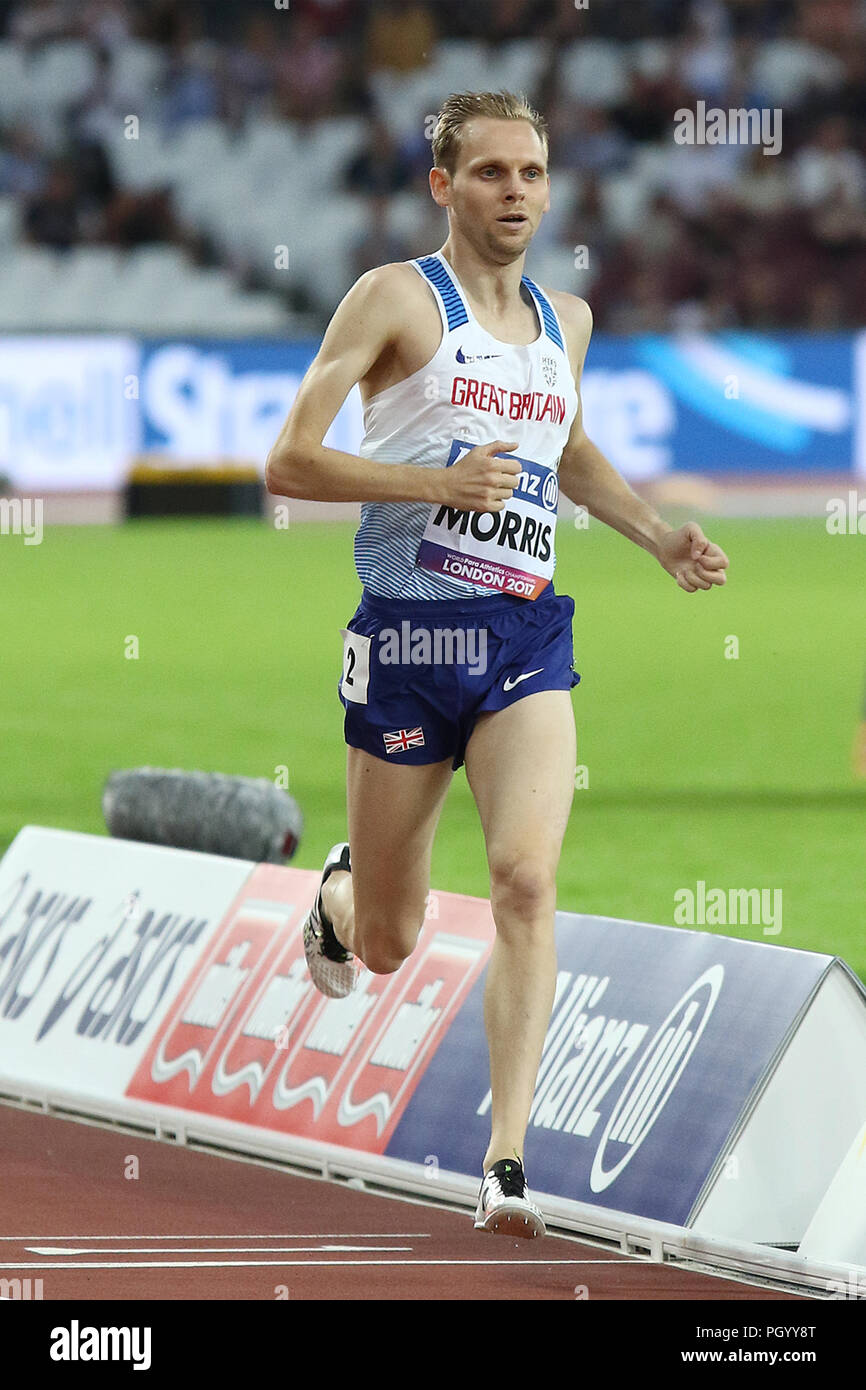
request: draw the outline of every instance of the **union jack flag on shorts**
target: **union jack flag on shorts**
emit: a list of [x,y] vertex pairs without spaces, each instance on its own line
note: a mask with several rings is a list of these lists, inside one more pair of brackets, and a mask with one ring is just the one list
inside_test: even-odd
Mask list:
[[412,747],[424,745],[425,741],[422,726],[418,726],[412,729],[402,729],[388,733],[383,733],[383,739],[387,755],[400,751],[405,751]]

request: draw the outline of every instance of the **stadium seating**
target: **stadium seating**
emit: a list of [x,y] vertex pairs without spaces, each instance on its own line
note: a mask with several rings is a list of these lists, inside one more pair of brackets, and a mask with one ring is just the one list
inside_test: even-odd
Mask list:
[[112,55],[110,85],[111,98],[119,104],[130,103],[133,110],[139,111],[153,103],[155,91],[162,80],[166,65],[166,53],[159,45],[136,39],[131,39],[116,47]]
[[[531,274],[598,290],[597,323],[603,327],[607,305],[628,300],[627,285],[614,264],[618,244],[635,235],[654,195],[667,191],[684,240],[687,219],[706,219],[717,186],[737,201],[737,179],[751,153],[744,149],[684,149],[662,135],[671,118],[670,100],[723,95],[726,82],[744,98],[785,108],[786,142],[780,161],[794,171],[811,134],[808,124],[789,138],[789,118],[806,109],[817,125],[848,75],[841,45],[807,39],[785,24],[771,4],[749,6],[756,37],[738,57],[729,15],[694,11],[661,1],[659,35],[618,40],[604,16],[579,38],[565,27],[563,41],[533,33],[495,43],[486,32],[459,38],[449,30],[450,3],[439,16],[442,31],[425,65],[410,71],[363,70],[356,30],[337,40],[353,82],[313,121],[287,107],[277,74],[290,52],[287,40],[263,88],[261,54],[236,71],[259,71],[248,92],[222,89],[233,43],[224,32],[184,51],[142,35],[111,43],[106,80],[95,38],[56,38],[29,48],[0,32],[0,264],[5,292],[0,303],[0,327],[9,329],[33,316],[39,324],[134,327],[143,331],[154,318],[152,305],[170,295],[177,322],[201,313],[202,332],[217,323],[223,331],[279,331],[290,321],[320,329],[366,259],[380,247],[404,254],[427,251],[435,216],[423,193],[424,144],[442,100],[451,91],[495,85],[543,100],[555,130],[552,146],[553,210],[538,234],[526,265]],[[67,257],[41,254],[42,274],[34,273],[36,247],[22,246],[26,194],[13,190],[33,186],[34,158],[46,167],[76,138],[100,141],[117,189],[138,196],[168,189],[177,226],[157,233],[190,244],[201,241],[222,266],[203,276],[172,246],[80,246]],[[374,223],[370,200],[346,190],[346,166],[370,144],[373,116],[383,119],[415,170],[412,191],[391,194],[387,220]],[[575,198],[583,181],[583,149],[595,154],[603,235],[590,268],[575,271],[573,243],[581,240]],[[236,114],[198,119],[172,102],[180,59],[196,64],[205,59],[223,107]],[[866,164],[866,132],[851,100],[847,160]],[[734,306],[739,248],[730,241],[711,253],[726,258]],[[807,265],[823,254],[807,224],[798,228]],[[37,146],[36,155],[14,147],[15,132],[23,126]],[[579,126],[582,113],[604,113],[608,128],[588,122],[585,144]],[[832,280],[851,270],[839,257],[824,271]],[[576,122],[574,145],[560,157],[558,142]],[[80,221],[84,243],[94,235],[92,213]],[[274,262],[282,245],[289,249],[289,267]],[[644,101],[654,136],[644,135]],[[652,85],[635,96],[635,78]],[[240,281],[257,286],[247,299]],[[472,31],[468,11],[460,28]]]
[[758,54],[753,75],[754,85],[766,100],[776,105],[790,105],[806,95],[811,85],[830,86],[842,78],[842,66],[838,58],[827,52],[822,52],[801,41],[790,39],[779,39],[765,42]]
[[27,102],[30,86],[26,56],[22,48],[13,42],[0,40],[0,122],[11,122],[21,115]]
[[11,195],[0,196],[0,262],[13,252],[18,234],[20,215],[17,200]]
[[24,246],[17,250],[16,254],[0,263],[0,331],[23,331],[36,330],[49,326],[57,293],[59,275],[57,255],[46,248]]
[[563,88],[566,94],[586,105],[606,108],[614,105],[624,98],[627,90],[628,71],[621,47],[603,39],[586,39],[571,45],[563,56],[562,69]]
[[84,96],[91,87],[96,75],[96,59],[92,47],[83,40],[53,42],[32,55],[26,67],[25,107],[30,115],[41,110],[48,115],[61,114],[68,104]]

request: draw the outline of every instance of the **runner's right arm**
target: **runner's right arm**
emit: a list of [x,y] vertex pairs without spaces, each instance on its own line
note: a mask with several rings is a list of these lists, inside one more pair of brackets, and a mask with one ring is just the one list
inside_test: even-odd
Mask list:
[[387,347],[396,340],[405,312],[405,298],[392,266],[384,266],[364,274],[343,299],[327,329],[319,351],[306,374],[266,464],[266,485],[271,493],[299,499],[324,501],[439,502],[466,509],[500,510],[510,496],[520,471],[518,463],[494,458],[495,454],[517,446],[497,441],[473,449],[449,469],[422,468],[412,464],[384,464],[323,446],[323,439],[352,387],[362,380]]

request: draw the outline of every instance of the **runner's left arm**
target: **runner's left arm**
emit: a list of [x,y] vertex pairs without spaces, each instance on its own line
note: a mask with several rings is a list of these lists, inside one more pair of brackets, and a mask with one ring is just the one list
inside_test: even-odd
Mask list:
[[592,329],[592,313],[586,302],[574,296],[554,293],[552,297],[564,328],[578,396],[578,410],[559,464],[558,474],[560,490],[572,501],[652,554],[687,593],[725,583],[728,559],[720,547],[708,540],[697,523],[691,522],[676,530],[663,520],[654,509],[635,492],[584,432],[580,382]]

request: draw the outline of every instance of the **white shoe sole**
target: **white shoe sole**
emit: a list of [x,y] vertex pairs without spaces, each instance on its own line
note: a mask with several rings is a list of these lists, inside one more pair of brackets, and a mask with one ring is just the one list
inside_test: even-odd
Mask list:
[[[352,955],[348,962],[335,962],[323,954],[317,931],[321,928],[318,910],[321,889],[320,885],[312,907],[304,921],[302,930],[305,955],[309,971],[315,986],[325,996],[333,998],[344,998],[354,990],[358,977],[358,959]],[[329,852],[322,870],[323,875],[330,864],[338,863],[346,842],[338,842]]]
[[546,1226],[540,1212],[524,1203],[518,1201],[512,1202],[506,1201],[484,1215],[477,1212],[474,1224],[475,1228],[490,1233],[507,1235],[519,1238],[534,1238],[546,1235]]

